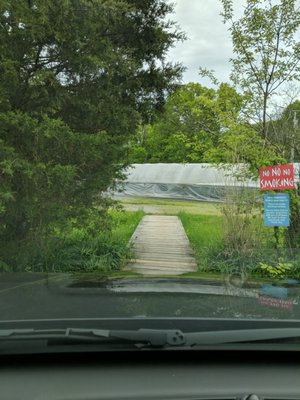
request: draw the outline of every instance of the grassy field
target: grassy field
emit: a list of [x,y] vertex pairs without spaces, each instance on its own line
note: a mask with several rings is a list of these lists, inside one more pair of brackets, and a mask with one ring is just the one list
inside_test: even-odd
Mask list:
[[124,241],[127,243],[130,239],[140,221],[144,215],[143,211],[132,212],[128,211],[114,211],[109,212],[112,217],[113,223],[112,235],[113,239],[117,241],[119,240]]
[[200,274],[202,279],[221,279],[219,272],[214,274],[209,267],[210,261],[216,252],[218,252],[222,243],[223,219],[221,212],[220,205],[216,203],[160,199],[142,198],[126,198],[119,202],[125,210],[138,211],[143,212],[147,214],[176,215],[181,219],[194,252],[199,269],[197,272],[183,275],[184,276],[199,278]]
[[210,259],[219,252],[222,247],[223,231],[223,218],[219,215],[197,215],[189,214],[185,212],[181,212],[179,215],[194,252],[200,271],[210,272]]
[[[220,204],[200,202],[153,199],[127,199],[121,202],[126,210],[142,210],[147,214],[154,214],[177,215],[181,220],[193,250],[198,266],[198,272],[187,274],[190,278],[219,279],[233,270],[246,269],[250,275],[263,277],[271,274],[261,270],[260,262],[274,265],[278,262],[274,246],[273,230],[263,226],[263,220],[259,214],[253,213],[247,220],[244,215],[238,216],[229,214],[225,223]],[[280,230],[280,247],[284,246],[283,240],[284,234]],[[287,271],[287,276],[294,274]],[[284,256],[284,248],[280,254]]]
[[[299,276],[299,259],[290,259],[288,253],[284,247],[281,247],[280,252],[281,257],[278,261],[270,229],[263,226],[263,222],[259,219],[251,220],[251,225],[247,228],[246,233],[249,237],[249,241],[239,245],[234,249],[230,243],[226,239],[224,217],[217,215],[194,215],[183,212],[179,214],[179,216],[189,239],[197,261],[198,267],[198,271],[187,275],[190,277],[205,279],[221,279],[234,271],[244,271],[250,279],[260,278],[258,279],[294,278]],[[235,230],[235,236],[231,236],[233,241],[238,241],[239,233]],[[276,271],[279,261],[284,271],[280,273]],[[250,236],[258,237],[252,242]],[[265,269],[261,268],[261,263],[265,263]]]
[[111,232],[99,231],[96,235],[91,237],[84,229],[79,236],[77,231],[72,231],[66,239],[69,246],[67,253],[70,257],[68,264],[72,270],[83,270],[88,272],[99,271],[106,272],[119,271],[127,262],[131,258],[131,254],[128,243],[137,226],[144,214],[142,211],[135,212],[111,210],[110,215],[112,219],[112,227]]
[[7,264],[12,266],[11,270],[23,271],[35,273],[44,272],[67,272],[65,273],[97,272],[108,273],[120,271],[122,267],[126,264],[131,257],[131,252],[128,243],[134,231],[144,214],[142,211],[136,212],[121,211],[111,210],[109,213],[111,218],[110,229],[101,226],[95,229],[94,224],[94,218],[87,219],[85,226],[79,227],[70,225],[68,229],[60,230],[57,229],[52,235],[44,239],[39,244],[43,246],[40,248],[31,244],[21,249],[18,261],[18,269],[14,268],[13,264],[9,260]]
[[128,198],[120,200],[120,204],[124,207],[125,210],[132,211],[136,211],[141,210],[148,214],[178,215],[179,213],[184,212],[191,214],[212,215],[221,215],[220,206],[216,203],[214,203],[191,201],[169,200],[165,199],[139,198]]
[[[199,267],[199,272],[187,275],[191,276],[195,276],[206,274],[208,279],[212,277],[209,266],[210,261],[219,250],[222,244],[223,232],[223,218],[221,214],[220,205],[216,203],[190,201],[186,201],[159,199],[131,198],[127,198],[121,201],[121,203],[125,210],[130,210],[134,211],[141,210],[147,214],[177,215],[181,220],[191,244]],[[215,279],[218,275],[214,275]]]

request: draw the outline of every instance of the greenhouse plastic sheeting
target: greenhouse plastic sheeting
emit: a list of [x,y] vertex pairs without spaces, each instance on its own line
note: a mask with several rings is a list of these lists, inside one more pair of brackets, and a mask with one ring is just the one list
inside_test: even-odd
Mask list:
[[[222,168],[211,164],[134,164],[126,170],[126,180],[118,185],[117,191],[113,192],[115,197],[145,197],[205,201],[223,201],[225,192],[232,191],[237,192],[245,190],[259,189],[259,181],[240,179],[239,177],[244,167],[242,164],[236,165],[227,165]],[[299,174],[299,164],[294,164],[295,168],[295,175],[296,181]]]
[[117,195],[128,197],[150,197],[155,198],[178,199],[187,200],[210,201],[220,201],[224,196],[224,188],[221,187],[188,185],[166,184],[159,183],[155,184],[145,183],[147,184],[133,183],[123,183],[123,190]]

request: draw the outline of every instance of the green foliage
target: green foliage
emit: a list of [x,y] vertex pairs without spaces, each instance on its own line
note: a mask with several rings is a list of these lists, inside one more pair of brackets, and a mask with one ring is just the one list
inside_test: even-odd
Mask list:
[[29,236],[46,234],[50,223],[63,223],[66,218],[74,217],[85,213],[84,208],[93,202],[95,193],[103,191],[111,181],[111,177],[109,169],[110,159],[105,155],[104,148],[109,142],[109,138],[104,134],[84,135],[74,132],[62,121],[51,119],[45,116],[39,119],[31,117],[26,114],[18,112],[9,112],[0,114],[0,140],[6,145],[1,148],[2,156],[0,163],[0,173],[2,178],[0,182],[1,195],[0,202],[2,212],[0,218],[0,240],[23,240]]
[[221,84],[217,90],[207,88],[196,83],[190,83],[181,87],[169,97],[166,103],[163,114],[156,122],[151,125],[140,127],[132,140],[130,151],[130,158],[133,163],[148,162],[202,162],[205,158],[207,153],[216,147],[225,130],[240,123],[238,118],[243,102],[242,97],[238,95],[234,89],[227,84]]
[[[249,232],[253,227],[250,225],[257,224],[257,221],[250,220],[243,228],[243,221],[236,219],[237,224],[233,227],[240,230],[236,233],[232,226],[228,227],[225,215],[217,216],[193,215],[185,213],[180,213],[179,215],[191,244],[197,260],[199,271],[225,275],[232,273],[232,271],[242,271],[248,273],[256,266],[258,261],[263,253],[260,249],[253,247],[253,242],[248,244],[246,235],[245,230]],[[228,237],[228,231],[231,232],[233,241],[230,241]],[[255,238],[253,234],[250,240]],[[271,253],[267,252],[268,256]],[[241,243],[244,238],[245,241]]]
[[11,266],[10,266],[3,261],[0,260],[0,272],[11,272],[12,270]]
[[293,264],[292,263],[288,263],[280,262],[274,265],[267,264],[262,262],[259,264],[261,269],[268,277],[273,278],[282,278],[287,277],[293,266]]
[[282,156],[282,148],[271,144],[260,136],[253,128],[245,125],[236,125],[222,135],[218,141],[218,145],[214,148],[212,148],[206,152],[204,160],[209,163],[224,164],[245,164],[249,167],[244,172],[244,177],[250,177],[257,178],[258,176],[259,167],[286,163],[286,161]]
[[262,138],[252,126],[244,121],[241,114],[245,103],[245,98],[237,93],[229,84],[220,84],[217,90],[207,88],[195,83],[191,83],[180,88],[167,99],[163,114],[154,124],[139,127],[131,143],[129,150],[129,158],[134,163],[157,162],[170,163],[174,162],[195,163],[203,162],[220,164],[243,163],[249,165],[250,175],[257,177],[259,166],[270,165],[284,162],[282,155],[284,149],[278,145],[273,145],[268,141]]
[[[298,145],[299,140],[295,131],[295,120],[298,103],[287,107],[279,120],[275,121],[268,120],[269,108],[270,101],[274,95],[278,95],[278,89],[287,83],[299,80],[300,76],[300,44],[297,37],[300,29],[300,11],[296,0],[289,0],[271,1],[247,0],[241,17],[236,20],[234,16],[233,0],[222,0],[224,22],[228,24],[232,39],[234,54],[232,61],[233,67],[231,78],[236,87],[240,89],[248,101],[246,106],[243,110],[248,120],[252,119],[258,123],[253,126],[265,140],[265,146],[261,148],[267,148],[270,154],[258,157],[258,161],[251,162],[253,173],[260,166],[264,166],[285,163],[287,159],[295,162],[295,155],[299,155]],[[300,212],[297,203],[298,194],[291,197],[291,225],[287,232],[287,245],[292,248],[297,246],[299,239]]]
[[234,56],[232,60],[233,68],[231,78],[234,84],[242,90],[248,100],[248,109],[243,111],[260,123],[257,127],[264,138],[269,138],[268,132],[267,117],[270,99],[284,83],[298,80],[300,75],[300,45],[297,40],[300,24],[300,11],[296,0],[282,0],[278,1],[260,0],[247,0],[241,17],[236,20],[234,15],[233,0],[222,0],[224,22],[229,25],[233,46]]
[[129,240],[139,222],[143,216],[142,212],[130,213],[132,212],[110,211],[108,217],[111,221],[111,230],[104,230],[104,227],[100,230],[95,223],[95,210],[91,210],[85,218],[85,227],[78,227],[76,220],[63,229],[53,225],[52,234],[45,238],[41,238],[35,242],[31,241],[22,244],[16,253],[14,246],[6,247],[5,262],[0,263],[0,270],[7,272],[12,271],[43,272],[74,272],[111,271],[120,270],[126,263],[132,254],[128,245]]
[[270,138],[272,138],[272,142],[278,144],[282,146],[285,157],[292,162],[300,162],[300,132],[299,128],[300,108],[300,101],[296,100],[290,104],[281,112],[280,111],[279,117],[268,122],[268,130]]
[[223,245],[223,216],[205,215],[199,215],[189,214],[185,212],[182,212],[178,215],[189,239],[196,257],[199,270],[207,272],[221,272],[215,265],[217,255],[222,251]]
[[[8,252],[20,254],[19,249],[24,247],[24,259],[27,248],[36,247],[36,254],[31,257],[39,259],[39,252],[48,252],[47,236],[52,240],[54,228],[62,231],[72,222],[79,229],[85,227],[92,209],[95,220],[94,224],[105,236],[110,226],[106,211],[110,204],[103,194],[118,179],[122,178],[122,169],[126,164],[125,149],[129,136],[141,120],[145,120],[163,106],[167,93],[175,88],[182,71],[181,66],[164,62],[168,48],[185,37],[177,29],[174,23],[166,18],[174,7],[161,0],[94,0],[60,1],[54,0],[29,2],[22,0],[9,1],[3,0],[0,5],[0,251],[0,259],[5,259]],[[97,241],[86,248],[85,254],[90,254],[101,245]]]
[[[207,215],[195,215],[184,212],[178,213],[190,241],[197,260],[199,271],[226,275],[234,273],[242,273],[248,276],[263,278],[296,278],[300,276],[299,261],[299,257],[292,259],[288,253],[282,250],[282,256],[278,261],[274,247],[272,232],[267,228],[263,227],[263,220],[261,216],[251,209],[247,211],[247,206],[245,203],[242,210],[237,211],[234,219],[226,218],[226,215],[217,216]],[[281,242],[284,238],[284,232],[280,232],[281,236]]]
[[165,90],[172,86],[180,71],[181,67],[162,62],[168,49],[176,41],[185,37],[176,30],[173,22],[167,21],[166,17],[172,10],[172,6],[161,0],[131,0],[125,1],[79,0],[75,2],[50,0],[46,1],[37,0],[31,7],[25,0],[1,1],[0,12],[0,47],[1,61],[0,65],[1,79],[0,91],[2,98],[0,111],[17,110],[33,113],[44,113],[64,119],[70,127],[82,132],[110,131],[117,135],[129,130],[137,116],[136,109],[147,113],[163,101]]
[[[300,160],[300,136],[298,123],[300,108],[300,101],[295,101],[284,109],[284,110],[278,119],[269,122],[269,131],[272,136],[272,140],[280,145],[283,150],[282,151],[286,158],[292,162],[296,162]],[[299,183],[295,182],[295,190],[289,191],[290,195],[290,225],[286,232],[286,246],[291,249],[292,253],[297,248],[299,248],[300,242],[300,188]]]

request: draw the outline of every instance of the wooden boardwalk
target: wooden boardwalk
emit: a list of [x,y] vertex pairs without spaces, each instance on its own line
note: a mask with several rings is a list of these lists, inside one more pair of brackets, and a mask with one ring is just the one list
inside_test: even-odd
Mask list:
[[125,270],[131,270],[146,275],[177,275],[197,270],[197,265],[194,257],[186,234],[181,222],[177,216],[145,215],[135,231],[131,239],[131,243],[135,258],[126,266]]

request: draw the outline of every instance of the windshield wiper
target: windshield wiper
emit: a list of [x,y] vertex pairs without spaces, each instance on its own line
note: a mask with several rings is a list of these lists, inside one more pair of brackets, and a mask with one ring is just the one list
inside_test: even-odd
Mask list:
[[50,329],[44,330],[26,329],[0,330],[0,341],[21,340],[47,340],[79,342],[90,342],[117,341],[133,343],[137,345],[144,344],[155,347],[173,346],[184,345],[185,343],[185,335],[179,330],[140,329],[138,330],[113,330],[91,329],[68,328],[66,329]]
[[0,342],[4,341],[21,340],[46,340],[50,342],[53,340],[57,343],[65,343],[69,342],[76,343],[126,343],[130,343],[138,347],[190,347],[204,345],[213,345],[247,343],[264,342],[280,340],[300,340],[300,328],[289,328],[233,330],[196,332],[192,332],[184,333],[179,330],[150,329],[128,330],[113,330],[91,329],[69,328],[65,329],[50,329],[44,330],[26,329],[0,330]]

